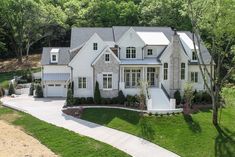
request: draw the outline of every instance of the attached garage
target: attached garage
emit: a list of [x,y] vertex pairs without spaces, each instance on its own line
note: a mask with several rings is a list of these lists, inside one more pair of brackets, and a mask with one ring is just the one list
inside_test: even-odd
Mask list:
[[56,73],[58,74],[44,74],[43,78],[44,82],[43,83],[44,93],[44,97],[66,97],[67,93],[67,88],[70,76],[70,74],[65,73],[67,74],[59,73],[61,74]]

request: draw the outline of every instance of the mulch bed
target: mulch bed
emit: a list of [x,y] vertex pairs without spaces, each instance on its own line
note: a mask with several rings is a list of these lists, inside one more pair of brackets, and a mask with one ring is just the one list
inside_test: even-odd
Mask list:
[[192,105],[192,108],[191,108],[186,105],[184,105],[183,109],[183,113],[186,114],[190,114],[199,112],[201,110],[207,110],[212,109],[212,104],[196,104]]

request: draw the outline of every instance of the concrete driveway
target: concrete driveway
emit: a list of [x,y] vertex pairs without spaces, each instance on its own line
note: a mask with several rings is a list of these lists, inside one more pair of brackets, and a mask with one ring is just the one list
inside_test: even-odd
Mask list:
[[26,95],[22,95],[15,98],[5,97],[1,99],[4,105],[30,114],[35,117],[42,120],[60,127],[62,127],[75,132],[92,138],[102,142],[106,143],[123,151],[132,156],[137,157],[177,157],[179,156],[157,145],[140,138],[120,131],[103,126],[93,123],[79,119],[74,118],[70,116],[63,114],[61,110],[65,102],[65,99],[50,99],[46,98],[36,99],[32,97]]

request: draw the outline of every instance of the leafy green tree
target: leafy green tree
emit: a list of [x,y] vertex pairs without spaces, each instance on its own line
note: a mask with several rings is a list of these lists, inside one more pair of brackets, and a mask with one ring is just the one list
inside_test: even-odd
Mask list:
[[[227,0],[217,1],[219,0],[192,0],[188,0],[188,11],[189,15],[190,15],[193,33],[194,51],[198,53],[196,53],[199,60],[199,68],[203,78],[205,86],[212,99],[213,112],[213,116],[212,120],[214,125],[218,125],[218,109],[222,106],[221,95],[221,90],[226,81],[231,75],[235,70],[235,53],[234,49],[235,41],[235,1]],[[202,36],[202,32],[207,32],[206,43],[211,55],[210,64],[206,64],[203,58],[203,49],[201,48],[202,42],[200,36]],[[195,48],[197,44],[198,48]]]
[[173,1],[171,0],[142,0],[139,6],[140,10],[140,23],[141,25],[154,26],[167,26],[177,28],[175,29],[191,30],[191,26],[190,19],[188,15],[189,14],[185,14],[185,11],[187,11],[184,6],[186,1],[182,0]]
[[186,105],[191,107],[193,98],[194,98],[194,94],[192,93],[194,93],[192,84],[190,83],[185,83],[184,88],[184,95],[183,95],[185,103],[186,103]]

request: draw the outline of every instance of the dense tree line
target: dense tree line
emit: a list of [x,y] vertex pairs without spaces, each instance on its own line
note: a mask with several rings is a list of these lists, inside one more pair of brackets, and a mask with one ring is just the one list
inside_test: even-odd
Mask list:
[[70,32],[71,27],[77,26],[78,27],[107,27],[116,25],[117,26],[168,26],[183,30],[191,30],[191,26],[189,18],[185,13],[186,11],[184,7],[185,1],[181,0],[177,1],[167,0],[90,0],[69,0],[71,1],[63,0],[2,0],[0,3],[0,58],[13,57],[18,57],[20,62],[22,55],[26,55],[29,53],[40,52],[42,46],[69,46]]

